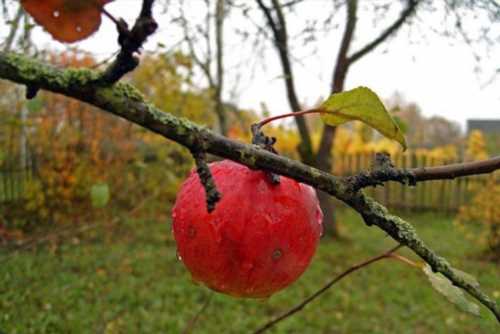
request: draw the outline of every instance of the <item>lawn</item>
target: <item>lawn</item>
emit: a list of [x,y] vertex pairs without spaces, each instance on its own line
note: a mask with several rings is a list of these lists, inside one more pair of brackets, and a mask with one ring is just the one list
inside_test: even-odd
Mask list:
[[[212,292],[190,280],[190,276],[176,256],[175,246],[167,219],[126,219],[111,227],[93,229],[75,236],[67,236],[63,244],[48,243],[34,250],[24,250],[13,254],[0,249],[0,332],[7,334],[42,333],[182,333],[203,304],[210,298],[209,303],[192,328],[192,333],[248,333],[312,293],[330,278],[356,263],[390,248],[395,243],[374,227],[368,229],[353,213],[343,212],[340,216],[344,233],[349,240],[340,242],[323,239],[311,266],[298,282],[267,300],[252,300],[236,299]],[[481,318],[460,312],[430,287],[425,278],[418,270],[394,260],[384,260],[349,276],[320,298],[294,316],[277,325],[270,333],[496,333],[500,327],[486,309],[481,308]],[[450,218],[427,214],[409,217],[428,244],[450,260],[452,265],[477,277],[485,291],[499,299],[500,295],[500,266],[479,260],[479,249],[455,229]],[[403,249],[402,253],[414,259],[410,252]]]

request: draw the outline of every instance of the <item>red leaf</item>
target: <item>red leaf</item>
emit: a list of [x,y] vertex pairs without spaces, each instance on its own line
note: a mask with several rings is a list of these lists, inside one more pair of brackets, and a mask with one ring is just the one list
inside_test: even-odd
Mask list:
[[41,25],[58,41],[69,43],[75,42],[86,38],[99,29],[101,22],[101,12],[104,5],[114,0],[20,0],[24,8],[34,18],[37,23]]

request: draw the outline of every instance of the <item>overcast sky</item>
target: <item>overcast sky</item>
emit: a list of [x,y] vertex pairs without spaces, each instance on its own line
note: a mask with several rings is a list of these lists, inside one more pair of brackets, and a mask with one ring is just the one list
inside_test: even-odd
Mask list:
[[[463,126],[468,118],[500,118],[500,79],[491,80],[493,74],[500,66],[500,46],[494,45],[488,50],[489,54],[480,54],[482,61],[478,64],[470,47],[463,41],[446,39],[431,33],[416,43],[409,43],[409,29],[403,29],[394,39],[354,65],[348,76],[345,89],[363,85],[370,87],[383,98],[388,98],[398,91],[407,101],[416,102],[426,116],[438,115],[457,121]],[[237,47],[226,51],[228,82],[226,87],[236,87],[238,95],[230,95],[229,88],[225,93],[225,97],[241,107],[259,110],[264,102],[273,114],[283,113],[289,111],[279,65],[275,56],[275,50],[270,47],[263,54],[265,66],[258,66],[256,71],[243,77],[236,86],[235,79],[242,68],[234,67],[252,56],[252,48]],[[293,46],[297,56],[294,65],[299,96],[304,106],[310,106],[327,96],[341,31],[336,29],[334,33],[319,34],[316,44],[318,48],[315,54],[299,43]],[[100,57],[106,56],[117,50],[116,30],[108,19],[104,19],[100,32],[86,40],[74,45],[79,48],[91,51]],[[146,49],[155,49],[159,42],[168,46],[180,40],[180,31],[169,23],[165,16],[158,16],[160,30],[146,45]],[[301,27],[302,17],[320,17],[324,12],[325,0],[308,0],[307,6],[303,6],[300,13],[289,18],[291,36]],[[134,0],[121,0],[109,4],[106,8],[117,17],[122,17],[132,24],[142,1]],[[40,28],[35,28],[35,41],[42,46],[60,49],[66,47],[52,39]],[[354,48],[363,44],[363,32],[376,34],[371,25],[360,20],[358,38]],[[201,0],[193,0],[193,10],[189,13],[195,20],[200,12],[196,6],[203,5]],[[0,39],[5,38],[8,30],[5,25],[0,25]],[[230,40],[234,35],[228,34],[228,45],[240,45]],[[500,25],[496,25],[496,36],[500,36]],[[230,22],[228,26],[241,24],[239,22]],[[478,26],[482,23],[480,18],[474,23]],[[480,65],[480,73],[474,70]]]

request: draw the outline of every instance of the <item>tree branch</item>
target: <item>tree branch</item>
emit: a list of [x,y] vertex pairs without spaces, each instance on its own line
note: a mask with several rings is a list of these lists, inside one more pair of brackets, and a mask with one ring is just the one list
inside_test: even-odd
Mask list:
[[227,119],[222,98],[222,94],[224,87],[224,35],[225,7],[225,0],[216,0],[215,21],[215,29],[216,51],[216,79],[217,83],[215,89],[215,111],[219,120],[220,131],[222,135],[227,135],[228,129]]
[[221,194],[217,189],[212,175],[208,165],[206,161],[206,157],[204,152],[200,150],[192,150],[192,154],[195,160],[197,168],[197,172],[200,180],[205,190],[207,210],[208,213],[212,212],[215,208],[216,203],[221,199]]
[[200,317],[206,310],[210,304],[212,297],[215,294],[211,291],[205,298],[204,302],[200,308],[196,313],[189,321],[184,329],[182,333],[184,334],[188,334],[192,333],[194,328]]
[[19,28],[20,22],[24,13],[25,13],[22,6],[20,4],[17,12],[14,18],[11,22],[10,25],[11,25],[9,34],[8,35],[3,43],[3,51],[7,52],[11,50],[12,46],[18,30]]
[[[358,51],[348,57],[348,52],[353,38],[357,20],[356,16],[358,0],[347,1],[347,17],[346,24],[337,59],[334,72],[331,91],[335,93],[343,91],[346,77],[351,65],[365,55],[372,51],[400,28],[412,14],[420,0],[408,0],[408,4],[406,8],[401,14],[397,20],[386,29],[376,38]],[[332,147],[335,135],[335,128],[329,126],[325,126],[323,132],[318,152],[318,162],[317,164],[320,168],[325,169],[331,166],[331,156],[330,152]]]
[[408,170],[410,173],[414,175],[417,182],[433,180],[453,179],[459,177],[484,174],[491,173],[500,168],[500,155],[492,158],[484,160],[471,162],[451,164],[447,165],[432,167],[422,167]]
[[141,12],[134,25],[131,31],[129,31],[125,22],[121,20],[117,25],[119,33],[119,39],[118,39],[121,49],[116,59],[106,70],[99,79],[100,82],[107,84],[112,84],[118,81],[127,73],[135,69],[138,65],[139,61],[135,54],[140,51],[147,38],[155,32],[158,26],[152,15],[152,8],[155,0],[143,0]]
[[500,169],[500,156],[489,159],[478,161],[462,163],[458,163],[433,167],[422,167],[410,169],[397,169],[391,162],[388,154],[381,153],[377,153],[372,171],[362,172],[355,175],[346,177],[345,180],[352,185],[353,191],[356,191],[365,187],[383,185],[384,182],[390,181],[394,181],[409,185],[416,185],[417,182],[452,179],[459,177],[492,173],[493,172]]
[[348,59],[349,64],[352,64],[364,56],[372,51],[378,46],[382,43],[391,35],[397,31],[414,12],[420,0],[408,0],[407,6],[401,13],[397,20],[384,30],[379,36],[356,52],[349,56]]
[[[208,81],[209,87],[214,87],[215,83],[210,70],[210,58],[208,55],[206,58],[206,62],[203,62],[197,53],[191,36],[189,32],[188,23],[185,17],[186,16],[184,12],[183,6],[181,3],[180,8],[180,14],[181,12],[180,22],[184,35],[184,39],[186,42],[189,49],[189,53],[193,60],[200,68],[205,75]],[[210,27],[205,27],[208,29]]]
[[354,272],[370,265],[383,259],[391,257],[393,253],[403,246],[399,245],[377,256],[371,258],[353,266],[348,269],[329,281],[321,288],[298,304],[274,319],[268,322],[253,332],[253,334],[259,334],[264,332],[268,330],[280,322],[300,311],[304,308],[310,303],[319,297],[329,289],[335,284],[345,277]]
[[143,96],[133,86],[121,83],[111,86],[96,85],[97,72],[86,69],[69,69],[63,70],[41,63],[36,60],[19,55],[0,52],[0,77],[24,85],[33,86],[80,100],[134,123],[174,141],[191,150],[198,149],[201,142],[205,152],[236,161],[252,168],[260,169],[293,178],[332,195],[354,208],[363,218],[367,225],[376,225],[401,244],[407,246],[431,266],[434,271],[441,273],[457,286],[463,289],[492,311],[500,323],[500,309],[495,302],[475,286],[467,282],[455,273],[447,261],[440,257],[421,240],[411,224],[396,216],[391,215],[385,207],[360,192],[353,192],[352,188],[346,180],[285,157],[277,155],[255,145],[250,145],[231,140],[185,119],[176,117],[145,102]]

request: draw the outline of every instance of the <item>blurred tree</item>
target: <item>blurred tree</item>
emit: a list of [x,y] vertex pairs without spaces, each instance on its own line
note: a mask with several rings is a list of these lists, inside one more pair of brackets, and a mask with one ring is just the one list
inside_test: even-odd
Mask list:
[[[18,156],[20,148],[17,144],[20,135],[21,123],[18,110],[24,107],[30,112],[22,127],[26,129],[27,140],[36,158],[36,176],[27,183],[23,199],[18,206],[1,214],[9,214],[6,220],[19,227],[27,228],[41,222],[59,223],[78,222],[91,217],[95,210],[91,210],[90,191],[95,184],[104,184],[111,190],[111,205],[129,208],[145,197],[155,193],[167,203],[174,199],[180,183],[192,167],[193,163],[189,152],[180,145],[165,145],[164,139],[150,132],[77,101],[66,99],[58,95],[40,93],[36,99],[24,101],[21,89],[1,80],[0,88],[4,94],[0,98],[0,115],[4,121],[0,125],[0,153],[4,151],[10,156]],[[193,86],[191,74],[192,61],[190,57],[178,52],[157,55],[146,55],[140,66],[129,78],[154,104],[175,115],[187,117],[210,127],[216,123],[216,116],[206,108],[207,100],[211,100],[210,91]],[[49,61],[60,67],[97,67],[95,59],[88,54],[78,52],[48,53]]]
[[[398,18],[391,24],[382,30],[381,34],[355,52],[350,52],[351,45],[354,38],[358,16],[358,0],[345,1],[346,14],[345,27],[334,67],[331,85],[330,89],[332,93],[343,91],[346,77],[351,65],[372,51],[400,28],[415,11],[418,1],[409,0]],[[278,0],[272,0],[269,5],[262,0],[255,0],[264,16],[280,61],[290,107],[292,111],[300,111],[302,107],[299,101],[292,64],[293,55],[290,48],[290,37],[287,30],[287,21],[286,10],[306,4],[300,1],[283,4]],[[302,118],[295,118],[301,138],[301,142],[298,148],[303,161],[324,170],[332,170],[331,154],[335,135],[335,128],[328,126],[324,127],[318,149],[314,150],[311,139],[310,131]],[[325,216],[324,220],[327,231],[334,236],[338,234],[336,227],[331,198],[325,194],[320,192],[320,200]],[[334,10],[338,9],[343,5],[335,1]]]
[[[343,91],[347,75],[352,65],[371,53],[377,48],[395,35],[404,25],[409,23],[412,16],[421,11],[433,12],[438,8],[446,12],[446,24],[437,27],[429,27],[440,31],[444,35],[456,37],[458,33],[469,44],[474,43],[474,38],[469,35],[464,26],[463,10],[475,9],[482,14],[486,13],[489,21],[498,21],[500,14],[499,6],[493,1],[478,0],[474,1],[462,1],[450,0],[437,3],[432,1],[416,0],[376,2],[353,0],[349,1],[333,1],[331,7],[331,13],[324,21],[324,30],[329,31],[335,15],[344,6],[345,13],[343,25],[344,29],[336,59],[333,65],[333,71],[330,89],[332,93]],[[308,1],[296,1],[282,2],[278,0],[255,0],[264,17],[268,29],[267,34],[275,47],[282,69],[282,75],[286,90],[289,104],[292,111],[300,111],[302,108],[296,86],[297,79],[294,74],[292,62],[297,58],[292,47],[293,37],[289,34],[287,24],[289,14],[298,12],[307,9]],[[299,149],[300,155],[303,161],[324,170],[331,170],[333,162],[331,154],[334,143],[336,128],[325,126],[322,133],[318,149],[314,149],[311,132],[303,118],[295,118],[301,138]],[[380,32],[355,51],[352,46],[356,35],[359,20],[366,20],[366,12],[374,13],[374,30]],[[333,212],[329,197],[324,194],[320,194],[320,198],[325,215],[326,226],[331,225],[330,233],[336,234]],[[319,23],[313,19],[308,24],[304,31],[306,43],[314,42]],[[444,128],[450,132],[455,131],[440,120],[436,120],[430,124],[434,127],[431,131],[436,135],[438,130]],[[490,27],[486,24],[479,28],[484,33],[476,39],[490,41]],[[401,8],[400,13],[391,21],[386,18],[387,14],[394,11],[395,6]],[[247,12],[251,6],[240,4]],[[426,30],[419,30],[420,34]]]
[[[498,204],[500,200],[500,185],[497,180],[498,175],[493,174],[489,177],[486,185],[478,188],[476,193],[470,203],[461,207],[455,221],[458,226],[462,229],[468,238],[475,241],[481,245],[487,247],[487,256],[493,260],[500,261],[500,207]],[[479,234],[469,227],[472,224],[481,226],[481,233]]]
[[486,142],[484,136],[482,132],[478,130],[473,130],[469,135],[467,139],[467,147],[465,155],[466,160],[470,161],[488,159],[488,153],[486,147]]
[[420,107],[415,103],[408,103],[398,97],[394,97],[387,102],[391,111],[395,113],[405,124],[412,125],[406,127],[405,133],[408,143],[408,148],[426,148],[430,149],[448,145],[455,145],[460,146],[462,143],[463,135],[459,124],[442,117],[436,116],[428,118],[422,115]]
[[183,116],[210,127],[215,126],[215,117],[206,106],[210,99],[210,89],[206,90],[195,86],[192,81],[192,73],[193,61],[191,57],[179,52],[156,54],[146,56],[140,67],[132,73],[131,79],[134,85],[150,99],[154,104],[168,112],[178,116]]
[[198,66],[207,81],[211,99],[211,110],[216,114],[217,118],[218,129],[222,135],[227,135],[229,126],[229,122],[227,118],[227,112],[224,105],[222,94],[224,90],[224,23],[230,7],[226,4],[227,0],[216,0],[212,2],[204,0],[205,9],[206,11],[203,23],[193,23],[187,17],[185,7],[188,1],[181,1],[179,5],[179,17],[173,21],[179,23],[182,28],[183,34],[183,43],[187,46],[188,54],[196,66]]

